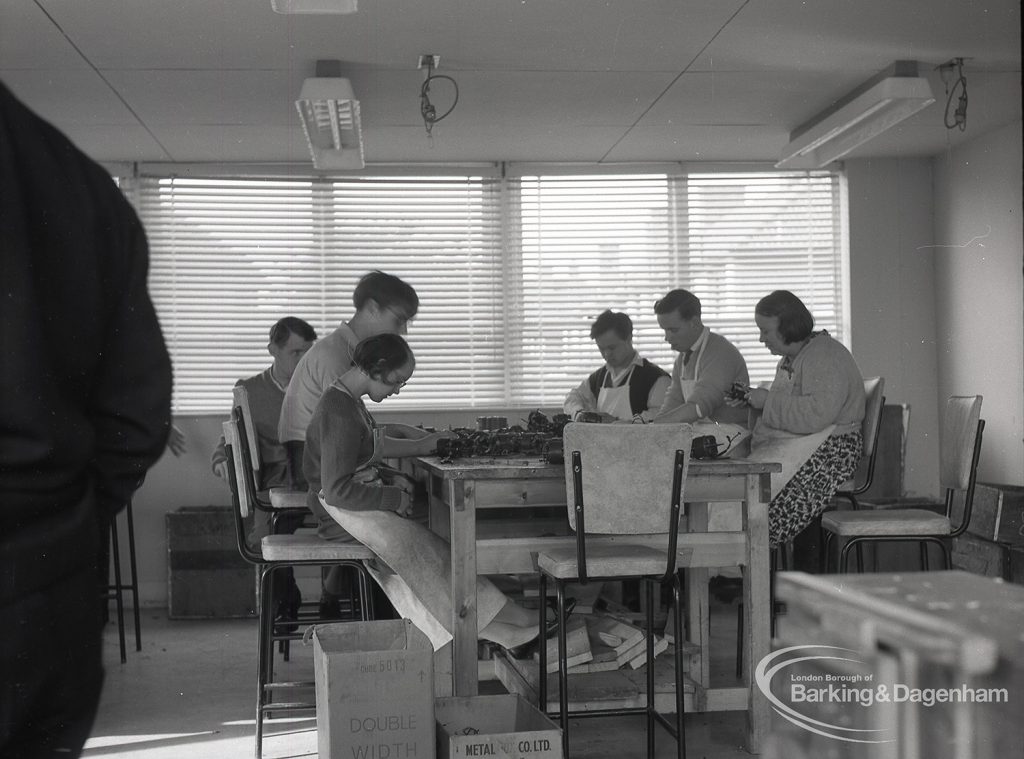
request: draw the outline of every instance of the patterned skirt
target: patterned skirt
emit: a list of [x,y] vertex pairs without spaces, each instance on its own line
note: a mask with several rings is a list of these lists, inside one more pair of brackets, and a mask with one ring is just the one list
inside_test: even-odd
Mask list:
[[797,471],[792,478],[769,504],[769,540],[772,547],[791,540],[825,509],[841,485],[853,476],[862,454],[863,443],[861,431],[856,431],[827,438]]

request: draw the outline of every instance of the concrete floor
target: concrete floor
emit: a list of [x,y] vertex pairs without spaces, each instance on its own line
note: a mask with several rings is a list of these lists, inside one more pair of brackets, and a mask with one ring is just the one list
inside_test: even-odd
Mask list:
[[[142,652],[135,652],[129,623],[127,664],[120,664],[116,625],[111,621],[105,632],[106,681],[97,719],[83,756],[110,759],[248,759],[254,756],[256,649],[256,620],[169,621],[164,610],[144,610],[142,625]],[[599,759],[626,759],[645,755],[643,718],[628,718],[574,720],[571,735],[572,756]],[[687,715],[687,752],[689,759],[721,759],[750,756],[744,749],[744,712]],[[317,756],[316,720],[311,716],[270,722],[263,752],[267,759]],[[734,676],[736,606],[712,603],[712,681],[730,681]],[[291,663],[279,663],[278,677],[312,680],[312,649],[293,644]],[[674,742],[661,732],[658,742],[658,758],[675,756]],[[480,688],[485,693],[505,692],[498,682],[485,682]]]

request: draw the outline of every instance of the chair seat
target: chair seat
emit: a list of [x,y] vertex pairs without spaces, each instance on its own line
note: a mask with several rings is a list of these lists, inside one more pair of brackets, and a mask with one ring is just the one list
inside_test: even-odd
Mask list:
[[276,487],[269,490],[270,503],[273,509],[302,509],[306,508],[307,491],[303,490],[297,490],[280,487]]
[[[588,544],[586,558],[588,576],[599,577],[633,576],[638,577],[663,575],[666,569],[666,552],[649,546],[617,543],[611,544]],[[555,579],[573,579],[579,576],[576,547],[555,548],[537,554],[537,562],[539,569]]]
[[289,535],[270,535],[263,537],[261,544],[263,558],[268,562],[290,562],[313,561],[325,563],[350,560],[367,560],[375,558],[374,552],[359,542],[341,542],[325,540],[315,535],[298,533]]
[[883,511],[859,511],[849,510],[825,512],[822,516],[822,528],[842,537],[899,535],[916,536],[941,535],[949,534],[951,530],[950,522],[947,517],[924,509],[895,509]]

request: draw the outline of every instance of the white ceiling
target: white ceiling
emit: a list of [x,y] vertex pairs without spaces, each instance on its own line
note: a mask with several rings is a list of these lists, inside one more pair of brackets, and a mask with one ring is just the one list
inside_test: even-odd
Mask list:
[[[319,58],[339,59],[360,100],[367,162],[384,162],[776,160],[793,129],[896,60],[917,60],[931,80],[938,102],[854,152],[851,157],[932,155],[1021,118],[1021,30],[1019,0],[367,0],[354,15],[287,16],[274,13],[269,0],[0,0],[0,78],[31,107],[62,129],[87,153],[102,161],[245,162],[310,162],[293,101]],[[457,106],[428,139],[419,114],[420,53],[441,55],[439,72],[457,79],[460,94]],[[944,86],[934,67],[955,57],[964,57],[969,99],[967,131],[948,130],[943,126]],[[450,103],[443,81],[432,86],[431,98],[441,113]]]

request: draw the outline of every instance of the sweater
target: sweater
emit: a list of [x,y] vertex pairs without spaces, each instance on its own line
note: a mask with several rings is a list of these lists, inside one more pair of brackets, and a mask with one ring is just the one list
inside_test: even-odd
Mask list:
[[[699,411],[699,418],[725,423],[735,423],[747,427],[747,409],[729,407],[724,402],[725,395],[735,382],[749,385],[749,377],[745,361],[737,348],[723,336],[706,331],[706,343],[693,360],[696,366],[684,366],[682,352],[674,361],[672,380],[660,413],[664,413],[686,403],[695,403]],[[696,385],[689,397],[684,398],[680,381],[693,377],[696,373]]]
[[347,323],[343,323],[329,335],[317,341],[301,358],[286,390],[278,426],[278,440],[282,443],[305,440],[307,427],[322,395],[331,384],[351,368],[354,350],[359,341]]
[[[285,392],[272,376],[272,366],[260,373],[237,381],[236,386],[246,387],[258,444],[260,459],[260,490],[287,485],[286,456],[284,446],[278,441],[277,434],[278,424]],[[226,460],[225,441],[222,435],[211,457],[211,468]]]
[[303,472],[309,484],[308,506],[322,524],[333,521],[320,504],[319,495],[321,490],[327,503],[336,507],[353,511],[376,510],[396,511],[401,503],[402,491],[398,487],[383,485],[380,481],[368,483],[362,477],[354,476],[372,458],[374,447],[374,424],[361,399],[354,398],[337,384],[333,384],[322,396],[308,427],[304,451]]
[[815,334],[792,360],[785,357],[779,362],[776,375],[762,412],[761,423],[767,428],[795,434],[817,433],[833,423],[837,426],[832,435],[839,435],[859,430],[864,417],[866,400],[862,375],[853,357],[847,348],[823,331]]

